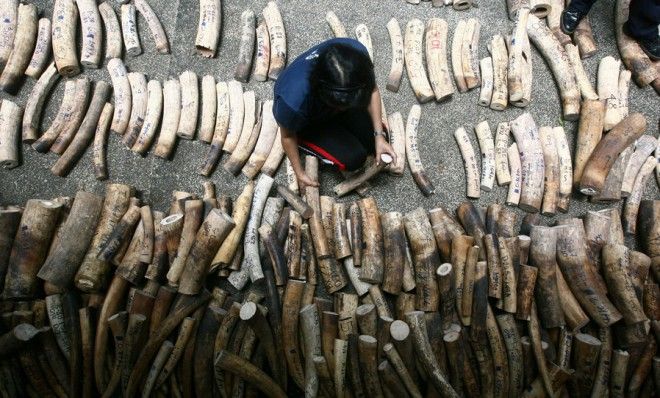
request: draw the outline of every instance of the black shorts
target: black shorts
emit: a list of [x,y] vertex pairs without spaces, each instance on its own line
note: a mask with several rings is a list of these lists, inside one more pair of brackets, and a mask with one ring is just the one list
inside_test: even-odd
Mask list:
[[335,165],[340,171],[355,171],[363,165],[368,155],[375,155],[375,140],[373,134],[373,125],[367,109],[355,109],[342,112],[322,122],[311,124],[298,133],[298,142],[301,149],[306,152],[322,159],[325,163]]

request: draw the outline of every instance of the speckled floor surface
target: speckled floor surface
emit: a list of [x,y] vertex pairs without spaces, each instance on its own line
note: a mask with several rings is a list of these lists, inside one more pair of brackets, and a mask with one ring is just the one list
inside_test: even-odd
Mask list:
[[[505,0],[477,0],[479,7],[462,13],[449,8],[431,8],[430,1],[413,6],[401,0],[314,0],[287,0],[278,2],[285,21],[290,60],[314,44],[331,37],[331,32],[324,19],[325,13],[333,9],[352,35],[357,24],[364,23],[369,27],[374,44],[377,76],[388,112],[401,112],[405,118],[415,101],[406,76],[397,95],[384,89],[390,66],[390,44],[385,25],[391,17],[397,18],[403,29],[410,18],[427,19],[433,17],[445,18],[449,25],[450,38],[459,19],[474,17],[481,21],[480,58],[488,55],[486,45],[494,34],[509,34],[513,25],[507,18]],[[407,169],[403,177],[381,176],[374,180],[372,192],[382,210],[408,211],[420,205],[429,209],[441,203],[451,209],[466,199],[463,164],[452,134],[458,126],[466,126],[476,151],[479,149],[471,127],[486,119],[494,130],[498,122],[515,119],[524,110],[513,108],[498,112],[477,105],[479,89],[463,94],[456,93],[449,102],[423,104],[419,135],[421,156],[437,191],[432,197],[424,198],[414,183]],[[247,7],[260,14],[267,1],[223,0],[223,22],[221,43],[217,58],[209,60],[197,55],[194,48],[199,2],[191,0],[149,0],[165,27],[172,49],[172,55],[160,55],[156,51],[145,22],[139,17],[138,25],[144,51],[141,56],[124,58],[128,69],[145,73],[149,78],[163,80],[189,69],[201,76],[211,73],[218,81],[232,78],[238,51],[240,14]],[[144,158],[136,155],[121,144],[118,136],[110,137],[108,162],[110,181],[129,183],[142,192],[143,199],[158,209],[165,209],[173,189],[201,192],[201,184],[205,179],[196,173],[205,156],[208,146],[198,141],[179,141],[173,160],[166,161],[149,154]],[[55,177],[49,170],[55,159],[54,154],[41,155],[24,145],[22,165],[14,170],[0,170],[0,204],[21,203],[30,198],[48,198],[61,195],[73,195],[78,188],[102,193],[105,182],[95,181],[89,150],[67,178]],[[531,112],[538,125],[564,125],[572,147],[577,123],[562,122],[558,92],[548,67],[534,49],[534,78],[532,103],[525,111]],[[589,75],[594,82],[599,59],[607,55],[619,58],[614,35],[614,0],[601,0],[595,5],[591,15],[594,33],[599,46],[598,54],[584,62]],[[649,123],[647,134],[658,135],[659,98],[651,88],[640,89],[632,84],[630,95],[630,110],[644,113]],[[210,177],[220,192],[236,197],[246,178],[235,178],[220,168]],[[61,80],[47,104],[42,121],[44,130],[54,118],[65,86]],[[258,99],[272,99],[272,82],[262,83],[252,81],[245,88],[256,91]],[[483,193],[478,205],[504,201],[507,188],[497,188],[489,193]],[[332,171],[323,171],[321,194],[331,194],[331,188],[339,179]],[[584,201],[573,200],[570,214],[581,215],[587,210],[602,208]],[[17,97],[9,97],[23,106],[34,82],[27,79]],[[53,5],[51,0],[36,0],[40,15],[50,17]],[[92,79],[110,81],[104,64],[104,69],[83,71]],[[658,187],[652,179],[648,185],[645,197],[658,198]],[[284,179],[284,166],[276,178]],[[2,92],[0,98],[9,98]]]

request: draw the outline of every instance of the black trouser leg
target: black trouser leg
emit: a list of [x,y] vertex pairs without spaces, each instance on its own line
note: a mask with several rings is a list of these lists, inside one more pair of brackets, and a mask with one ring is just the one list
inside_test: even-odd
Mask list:
[[637,40],[652,40],[658,38],[658,25],[660,22],[660,1],[656,0],[632,0],[630,4],[628,21],[626,25],[627,33]]
[[569,10],[578,12],[584,15],[588,14],[592,6],[597,0],[572,0],[569,5],[568,8]]

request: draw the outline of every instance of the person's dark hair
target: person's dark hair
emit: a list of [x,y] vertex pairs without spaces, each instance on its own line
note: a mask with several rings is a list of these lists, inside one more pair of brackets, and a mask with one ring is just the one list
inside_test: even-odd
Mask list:
[[368,106],[372,92],[375,86],[374,66],[368,55],[346,44],[338,43],[330,46],[320,54],[310,78],[313,94],[325,104],[335,108],[362,108]]

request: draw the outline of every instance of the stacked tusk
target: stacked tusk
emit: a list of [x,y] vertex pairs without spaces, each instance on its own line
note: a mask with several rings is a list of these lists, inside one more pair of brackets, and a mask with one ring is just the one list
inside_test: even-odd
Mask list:
[[152,38],[154,41],[157,51],[162,54],[170,54],[169,43],[165,31],[158,17],[146,0],[135,0],[135,6],[138,11],[146,21],[151,33]]
[[[390,39],[392,55],[390,72],[389,73],[386,87],[388,91],[398,92],[403,74],[404,62],[404,49],[403,38],[400,26],[396,19],[392,18],[386,25]],[[433,74],[429,63],[429,73],[433,80]],[[428,39],[427,42],[427,60],[430,59],[428,52]],[[427,32],[427,36],[431,33]]]
[[576,82],[575,75],[564,49],[544,23],[535,16],[529,15],[527,25],[527,33],[534,44],[541,53],[546,61],[550,66],[559,90],[562,101],[563,116],[567,120],[577,120],[580,112],[580,94]]
[[108,60],[115,58],[121,58],[122,54],[123,41],[122,37],[120,24],[116,14],[112,6],[106,1],[98,5],[98,9],[103,22],[106,40],[105,59]]
[[29,65],[32,54],[34,50],[37,38],[38,21],[37,20],[37,10],[36,6],[31,4],[27,5],[21,4],[18,9],[17,24],[14,45],[0,76],[0,89],[13,95],[18,91],[22,76]]
[[128,55],[135,57],[142,53],[142,49],[137,29],[136,13],[137,13],[135,5],[131,4],[123,4],[121,7],[121,28],[123,41]]
[[419,148],[417,142],[417,132],[421,114],[421,107],[418,105],[413,105],[407,119],[406,130],[406,136],[405,140],[406,144],[406,157],[414,180],[419,188],[425,196],[429,196],[435,193],[435,188],[427,175],[419,154]]
[[412,19],[407,23],[406,28],[404,42],[405,62],[409,80],[417,99],[421,104],[429,101],[435,97],[424,68],[423,57],[424,51],[422,43],[425,28],[423,22],[417,19]]
[[220,30],[222,22],[222,9],[221,0],[204,0],[200,2],[198,27],[195,42],[195,46],[199,54],[206,58],[211,58],[215,57],[220,36]]
[[286,65],[287,59],[287,48],[286,33],[282,17],[276,2],[270,1],[263,11],[263,15],[266,22],[270,39],[270,59],[269,64],[268,77],[273,80],[277,80],[280,74]]
[[325,16],[325,20],[332,31],[334,36],[337,38],[348,37],[346,30],[343,24],[336,14],[332,11],[328,11]]
[[35,47],[30,61],[25,71],[25,75],[38,80],[47,67],[50,60],[51,50],[52,30],[51,21],[47,18],[40,18],[38,25],[38,32]]
[[73,0],[57,0],[53,6],[52,31],[52,43],[54,60],[60,74],[68,77],[77,75],[80,71],[76,48],[76,35],[78,14],[78,10]]
[[[433,18],[427,22],[425,42],[426,44],[426,59],[428,67],[429,79],[434,92],[436,101],[442,101],[452,96],[454,91],[453,83],[452,83],[447,60],[447,33],[448,31],[447,24],[443,19]],[[475,50],[471,55],[476,56],[477,52]],[[393,66],[394,64],[394,51],[393,53]]]
[[20,133],[20,125],[23,112],[22,108],[10,100],[5,99],[0,106],[0,166],[6,169],[16,168],[19,164],[20,154],[20,144],[21,140]]

